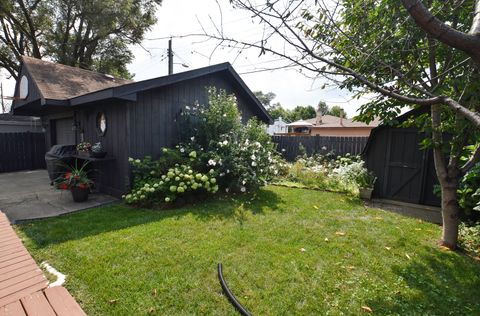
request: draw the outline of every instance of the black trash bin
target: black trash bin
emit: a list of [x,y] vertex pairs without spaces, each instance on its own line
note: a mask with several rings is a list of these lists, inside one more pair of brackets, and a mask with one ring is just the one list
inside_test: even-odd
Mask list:
[[63,173],[67,170],[66,166],[70,165],[76,152],[76,145],[54,145],[45,155],[46,165],[50,180],[52,181],[59,177]]

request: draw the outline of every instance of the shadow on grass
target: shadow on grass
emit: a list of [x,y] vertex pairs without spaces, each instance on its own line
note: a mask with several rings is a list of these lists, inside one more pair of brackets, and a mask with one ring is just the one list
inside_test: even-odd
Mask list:
[[447,252],[430,248],[424,248],[422,254],[417,256],[406,264],[392,267],[392,271],[409,286],[407,290],[392,288],[391,297],[376,297],[368,303],[378,314],[421,315],[480,315],[480,263],[469,257],[455,252]]
[[274,192],[262,189],[254,193],[239,195],[217,196],[175,209],[151,209],[131,207],[123,204],[111,205],[53,218],[29,222],[18,225],[19,230],[31,239],[34,247],[41,248],[54,244],[75,240],[108,232],[119,230],[163,220],[169,218],[175,218],[179,219],[187,215],[193,215],[198,219],[204,221],[219,219],[235,218],[242,225],[242,212],[248,211],[254,214],[261,214],[266,209],[277,211],[283,211],[279,206],[284,201]]

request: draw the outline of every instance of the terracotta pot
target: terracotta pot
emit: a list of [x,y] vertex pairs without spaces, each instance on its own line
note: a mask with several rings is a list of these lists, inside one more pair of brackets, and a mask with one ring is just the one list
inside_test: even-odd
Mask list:
[[374,188],[359,188],[360,198],[368,200],[370,200],[372,195],[373,189]]
[[85,188],[73,187],[71,189],[72,196],[74,201],[77,202],[83,202],[89,199],[88,198],[88,197],[90,190],[89,188]]

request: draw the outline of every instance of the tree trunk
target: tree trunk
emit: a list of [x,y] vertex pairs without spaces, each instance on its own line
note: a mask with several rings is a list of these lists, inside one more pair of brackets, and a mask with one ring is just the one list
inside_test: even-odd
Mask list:
[[442,193],[441,197],[442,219],[443,223],[442,236],[441,244],[451,249],[455,249],[457,245],[458,233],[459,217],[460,209],[458,204],[457,195],[458,181],[451,181],[442,185],[441,191]]

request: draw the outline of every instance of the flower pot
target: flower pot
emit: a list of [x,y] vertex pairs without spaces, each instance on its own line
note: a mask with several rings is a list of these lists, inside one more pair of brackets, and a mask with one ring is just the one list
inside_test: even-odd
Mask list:
[[72,196],[74,201],[77,202],[82,202],[87,201],[90,190],[89,188],[72,187],[71,190]]
[[90,157],[95,158],[104,158],[106,156],[107,152],[103,151],[99,152],[92,152],[94,151],[90,152]]
[[78,151],[78,156],[86,158],[90,157],[90,153],[87,151]]
[[374,188],[359,188],[360,198],[367,200],[370,200],[372,195],[373,189]]

